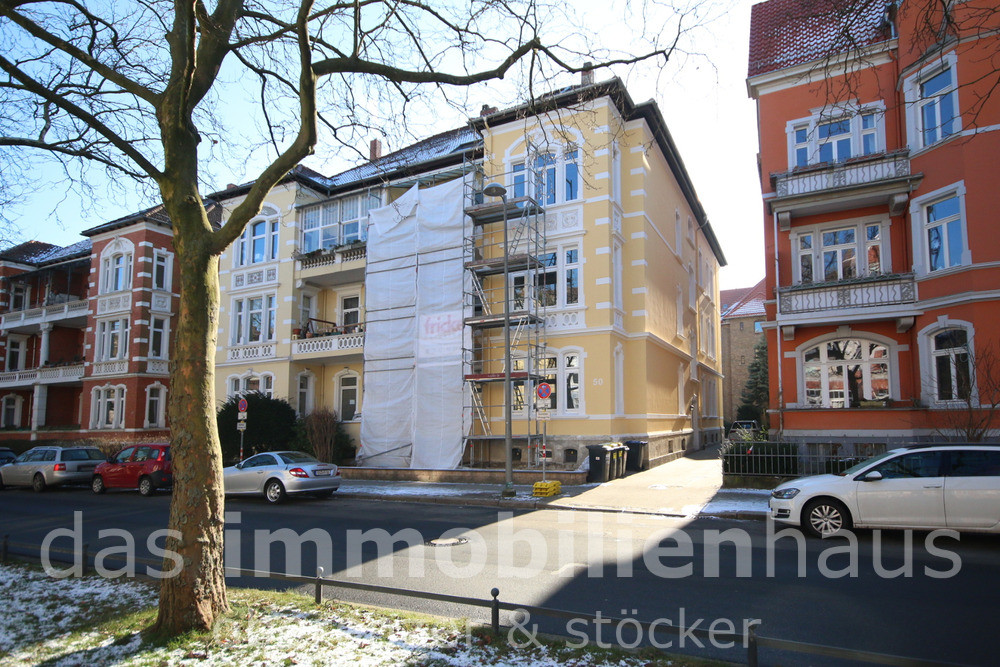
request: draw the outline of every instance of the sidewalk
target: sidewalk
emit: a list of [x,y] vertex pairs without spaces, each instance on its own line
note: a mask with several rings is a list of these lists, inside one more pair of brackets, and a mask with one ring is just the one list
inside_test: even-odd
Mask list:
[[768,491],[745,489],[721,489],[722,474],[718,448],[710,448],[643,472],[629,474],[625,477],[605,483],[563,487],[563,495],[551,498],[533,498],[531,485],[516,485],[514,498],[504,499],[500,497],[500,488],[495,485],[356,480],[344,480],[337,495],[352,498],[498,507],[505,509],[556,509],[637,513],[681,517],[710,516],[746,519],[766,518]]

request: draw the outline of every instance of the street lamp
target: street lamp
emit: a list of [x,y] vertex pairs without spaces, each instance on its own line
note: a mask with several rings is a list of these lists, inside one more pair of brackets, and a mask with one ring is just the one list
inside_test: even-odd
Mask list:
[[483,194],[490,197],[499,197],[503,205],[503,272],[504,294],[504,407],[505,429],[505,483],[502,492],[502,497],[511,497],[515,495],[513,487],[512,421],[511,349],[510,318],[510,295],[507,200],[507,189],[499,183],[491,183],[483,188]]

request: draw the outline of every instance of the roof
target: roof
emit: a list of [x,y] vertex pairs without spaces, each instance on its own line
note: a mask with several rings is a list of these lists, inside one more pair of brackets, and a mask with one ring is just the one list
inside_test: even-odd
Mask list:
[[[282,178],[278,182],[279,184],[291,181],[295,181],[321,192],[325,191],[328,186],[328,179],[318,172],[299,163],[294,167]],[[206,203],[210,200],[218,201],[246,194],[256,181],[252,180],[213,193],[205,197]],[[221,217],[212,223],[221,222]]]
[[[721,315],[721,320],[749,317],[761,317],[765,316],[764,302],[766,298],[765,282],[762,278],[757,284],[750,288],[741,288],[747,291],[742,297],[726,309],[724,308]],[[738,290],[726,290],[732,292]]]
[[731,306],[735,304],[746,296],[754,287],[743,287],[724,290],[720,290],[720,309],[723,314]]
[[0,261],[6,261],[29,264],[34,264],[38,262],[40,257],[43,257],[60,248],[52,244],[36,241],[28,241],[2,251],[0,251]]
[[[167,227],[172,225],[162,203],[149,208],[88,229],[80,233],[85,236],[92,236],[122,228],[141,222],[149,222]],[[213,199],[205,198],[204,203],[210,223],[216,228],[221,223],[222,207]]]
[[366,181],[385,178],[395,173],[421,171],[427,164],[449,158],[459,158],[468,151],[481,150],[483,141],[478,132],[470,127],[463,126],[433,136],[358,166],[326,179],[330,189],[339,189],[349,186],[355,186]]
[[873,45],[891,39],[891,23],[888,18],[892,0],[769,0],[752,6],[748,76],[752,77],[820,59],[832,55]]

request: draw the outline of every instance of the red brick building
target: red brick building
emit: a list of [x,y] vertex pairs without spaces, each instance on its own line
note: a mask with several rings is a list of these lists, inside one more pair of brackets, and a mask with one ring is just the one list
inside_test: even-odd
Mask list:
[[[976,2],[956,3],[903,2],[863,3],[848,12],[828,0],[769,0],[752,7],[748,91],[757,102],[766,253],[767,332],[771,381],[771,427],[787,440],[822,442],[860,442],[971,437],[970,421],[990,414],[996,402],[995,379],[982,375],[979,362],[996,352],[1000,325],[1000,247],[994,225],[1000,200],[994,160],[1000,151],[1000,95],[996,95],[999,15]],[[996,439],[996,428],[979,434]]]

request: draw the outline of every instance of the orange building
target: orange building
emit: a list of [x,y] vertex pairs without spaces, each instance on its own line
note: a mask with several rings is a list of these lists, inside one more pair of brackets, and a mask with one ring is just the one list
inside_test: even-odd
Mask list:
[[747,88],[757,103],[766,251],[766,330],[769,346],[771,428],[787,441],[856,443],[950,438],[999,438],[1000,418],[984,426],[996,407],[1000,368],[986,369],[1000,349],[1000,244],[994,227],[1000,200],[995,159],[1000,152],[1000,93],[996,92],[999,15],[977,0],[961,3],[901,2],[863,3],[847,14],[830,0],[770,0],[753,6]]

